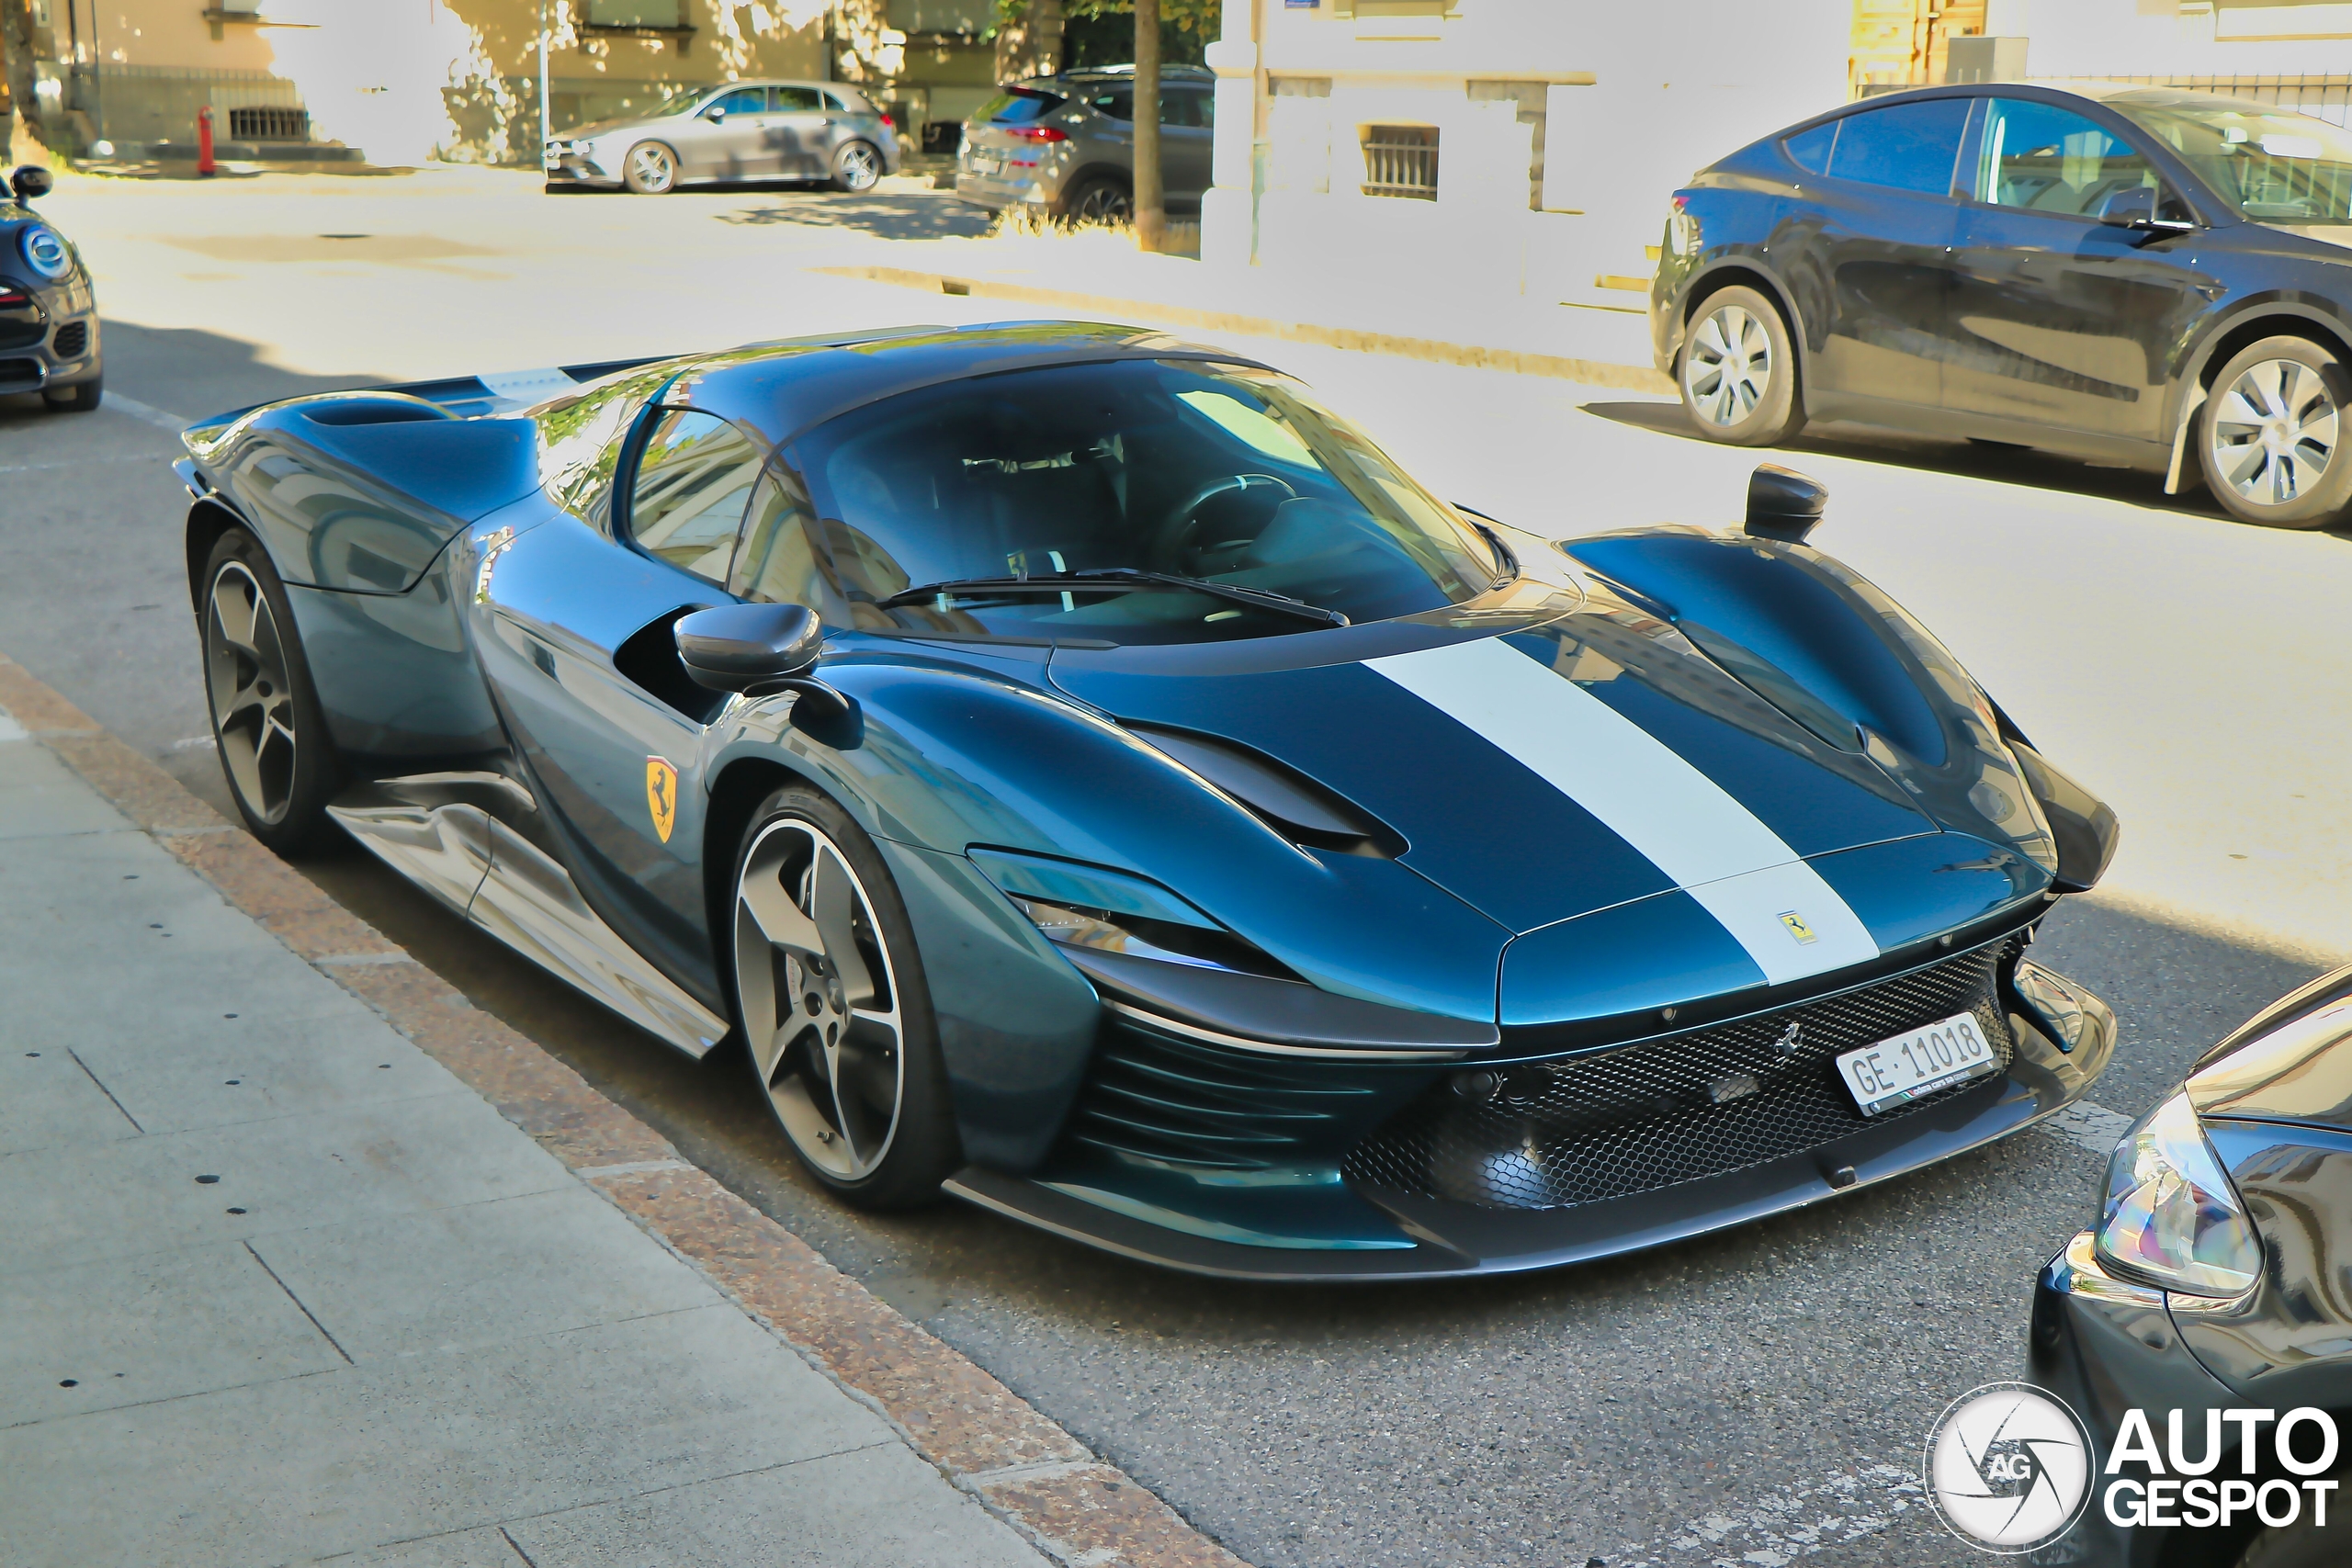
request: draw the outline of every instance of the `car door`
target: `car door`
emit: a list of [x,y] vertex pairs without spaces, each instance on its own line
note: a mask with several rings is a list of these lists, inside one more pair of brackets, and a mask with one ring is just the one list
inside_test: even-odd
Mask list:
[[1808,239],[1796,254],[1776,258],[1789,273],[1810,270],[1811,279],[1792,278],[1804,297],[1818,300],[1826,320],[1805,322],[1807,409],[1814,418],[1845,417],[1900,424],[1929,425],[1937,416],[1950,329],[1950,253],[1960,208],[1953,195],[1954,171],[1972,101],[1963,96],[1908,100],[1840,118],[1826,157],[1826,177],[1812,184]]
[[1167,197],[1189,207],[1197,204],[1211,182],[1214,137],[1214,95],[1208,88],[1189,85],[1163,85],[1162,108],[1162,164]]
[[781,85],[770,88],[773,105],[770,123],[775,128],[779,171],[785,177],[798,179],[822,178],[830,175],[831,154],[831,120],[820,90],[808,86]]
[[777,175],[780,165],[772,140],[765,88],[752,86],[732,89],[705,107],[684,129],[678,150],[684,175],[693,178],[755,178]]
[[710,958],[700,860],[703,790],[699,769],[702,731],[724,699],[692,683],[676,654],[671,626],[682,613],[729,601],[724,585],[746,502],[766,456],[763,444],[716,415],[654,405],[639,419],[606,471],[616,472],[607,494],[498,546],[481,571],[476,593],[477,647],[503,718],[538,796],[556,850],[580,893],[608,927],[718,1011],[724,1011]]
[[[1955,352],[1945,370],[1945,403],[1955,412],[2014,424],[2021,439],[2050,429],[2159,444],[2170,355],[2204,304],[2208,279],[2194,266],[2191,214],[2121,130],[2057,103],[1993,96],[1984,100],[1970,137],[1972,153],[1955,251],[1953,310]],[[2116,193],[2145,187],[2156,191],[2158,221],[2179,225],[2154,231],[2100,222],[2098,210]]]

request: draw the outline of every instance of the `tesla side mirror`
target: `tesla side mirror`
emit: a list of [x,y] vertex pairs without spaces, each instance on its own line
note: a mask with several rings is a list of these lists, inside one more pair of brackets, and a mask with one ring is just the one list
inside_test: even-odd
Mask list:
[[17,167],[10,175],[9,187],[18,202],[28,203],[34,199],[47,196],[53,188],[53,175],[46,169],[30,165]]
[[816,614],[800,605],[743,604],[704,609],[681,617],[673,626],[673,637],[682,660],[695,683],[718,692],[744,692],[771,687],[804,675],[815,665],[826,632]]
[[1818,480],[1780,465],[1762,464],[1753,471],[1748,488],[1745,528],[1747,535],[1791,543],[1801,543],[1824,516],[1828,491]]
[[2115,190],[2102,201],[2097,216],[2102,224],[2131,228],[2152,227],[2155,226],[2157,212],[2157,192],[2152,187],[2142,186]]

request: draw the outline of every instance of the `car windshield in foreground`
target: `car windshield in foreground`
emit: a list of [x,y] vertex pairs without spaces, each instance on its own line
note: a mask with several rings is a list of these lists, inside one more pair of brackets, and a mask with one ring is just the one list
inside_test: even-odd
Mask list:
[[1129,360],[1005,373],[916,390],[841,416],[794,446],[790,456],[808,484],[806,501],[767,522],[755,516],[741,566],[751,597],[798,598],[831,620],[867,630],[1128,644],[1224,640],[1393,618],[1469,600],[1510,575],[1510,564],[1471,523],[1423,490],[1351,425],[1313,401],[1297,383],[1269,371],[1177,360]]
[[2110,107],[2165,142],[2245,217],[2258,221],[2290,225],[2352,223],[2352,132],[2315,118],[2232,99],[2180,94],[2126,94],[2108,100]]

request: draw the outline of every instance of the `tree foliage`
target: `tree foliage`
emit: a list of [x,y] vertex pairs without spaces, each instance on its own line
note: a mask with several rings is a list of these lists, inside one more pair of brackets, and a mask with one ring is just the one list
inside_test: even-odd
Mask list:
[[[1212,41],[1221,33],[1222,0],[1159,0],[1162,22],[1192,36],[1199,42]],[[1064,16],[1082,21],[1110,16],[1133,14],[1133,0],[1063,0]],[[995,0],[1001,25],[1010,26],[1019,23],[1027,13],[1031,0]]]

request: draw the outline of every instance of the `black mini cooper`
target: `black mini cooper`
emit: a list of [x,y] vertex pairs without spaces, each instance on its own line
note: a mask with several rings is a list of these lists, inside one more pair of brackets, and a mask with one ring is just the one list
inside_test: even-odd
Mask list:
[[25,165],[10,175],[8,199],[0,199],[0,395],[40,392],[53,412],[85,412],[98,408],[103,395],[99,330],[91,279],[75,248],[32,210],[31,202],[51,189],[51,176],[43,169]]
[[1854,103],[1731,153],[1675,194],[1650,304],[1655,350],[1702,433],[1720,442],[1773,446],[1813,420],[1850,420],[1935,435],[2030,446],[2165,474],[2168,491],[2201,477],[2222,505],[2243,521],[2283,527],[2325,527],[2352,513],[2352,457],[2338,452],[2352,392],[2352,132],[2278,106],[2156,87],[1999,85],[1927,89]]

